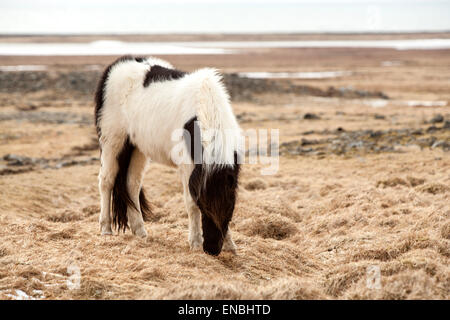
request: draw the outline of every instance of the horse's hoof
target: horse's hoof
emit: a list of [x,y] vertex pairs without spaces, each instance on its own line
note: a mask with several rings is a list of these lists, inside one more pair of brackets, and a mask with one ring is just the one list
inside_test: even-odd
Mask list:
[[110,227],[109,228],[107,227],[101,227],[101,234],[102,236],[107,235],[113,235],[112,231]]
[[237,249],[235,245],[234,246],[230,246],[224,245],[222,249],[223,252],[228,252],[234,254],[232,255],[237,255]]
[[199,252],[203,250],[202,243],[198,242],[190,242],[190,250],[194,252]]
[[138,229],[134,232],[134,236],[135,235],[141,238],[146,238],[148,234],[147,233],[144,227],[142,227]]
[[227,252],[234,253],[232,254],[237,255],[237,248],[233,240],[232,241],[230,237],[229,239],[225,239],[222,249],[222,251]]
[[225,249],[225,247],[222,251],[222,252],[226,252],[230,253],[234,255],[237,255],[237,251],[234,247],[234,249],[227,249],[229,248]]

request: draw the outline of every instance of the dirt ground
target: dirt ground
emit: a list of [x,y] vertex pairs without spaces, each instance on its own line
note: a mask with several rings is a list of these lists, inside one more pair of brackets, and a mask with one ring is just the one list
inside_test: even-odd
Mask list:
[[[129,232],[100,237],[98,221],[99,205],[97,178],[99,167],[96,133],[93,124],[93,97],[58,93],[52,88],[31,92],[0,91],[0,299],[379,299],[450,299],[450,50],[402,51],[383,49],[253,49],[236,55],[194,56],[162,56],[180,69],[191,70],[204,66],[217,66],[224,72],[249,71],[352,71],[349,75],[334,79],[298,80],[294,83],[325,89],[331,86],[383,92],[390,99],[346,98],[272,93],[260,94],[252,101],[234,101],[233,107],[243,129],[279,129],[279,148],[281,153],[278,172],[273,175],[260,175],[266,164],[243,165],[237,205],[231,227],[238,249],[237,256],[226,252],[216,257],[189,251],[187,220],[180,182],[174,169],[155,164],[150,165],[144,183],[154,214],[145,226],[149,234],[147,239],[137,239]],[[102,69],[114,57],[0,57],[0,65],[46,64],[51,72],[80,70],[84,65]]]

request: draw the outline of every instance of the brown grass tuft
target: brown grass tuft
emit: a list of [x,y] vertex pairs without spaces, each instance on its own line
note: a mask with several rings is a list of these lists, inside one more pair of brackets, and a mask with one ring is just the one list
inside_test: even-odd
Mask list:
[[17,276],[22,277],[27,279],[36,278],[42,278],[42,272],[34,267],[30,266],[28,266],[25,268],[17,272]]
[[405,180],[398,177],[394,177],[386,180],[381,180],[377,181],[376,186],[376,187],[380,187],[380,186],[384,188],[389,187],[394,187],[400,185],[405,186],[409,185],[408,184]]
[[327,185],[321,188],[319,192],[320,196],[322,196],[322,197],[326,196],[332,191],[336,189],[343,188],[341,187],[343,186],[338,183],[334,184]]
[[79,221],[83,219],[83,216],[80,214],[70,210],[64,210],[64,211],[60,213],[54,214],[48,216],[47,220],[53,222],[61,222],[63,223],[75,221]]
[[89,216],[97,214],[100,212],[100,206],[98,205],[91,205],[83,208],[82,211],[86,216]]
[[340,295],[347,289],[357,282],[364,275],[366,271],[366,267],[359,265],[345,265],[335,269],[327,274],[325,284],[326,289],[326,293],[334,297],[336,297]]
[[450,240],[450,222],[448,222],[444,224],[441,228],[441,236],[445,239],[446,239]]
[[150,268],[152,269],[148,269],[141,271],[140,275],[140,279],[141,278],[146,281],[163,281],[165,278],[164,272],[160,269],[158,268]]
[[8,249],[4,247],[0,247],[0,258],[8,255],[9,254],[9,250]]
[[445,193],[449,191],[450,189],[449,187],[443,184],[437,183],[430,183],[419,188],[419,191],[429,193],[434,195],[436,194]]
[[270,238],[278,240],[282,240],[287,238],[296,233],[297,229],[292,221],[289,219],[279,215],[272,214],[268,216],[245,220],[239,228],[244,233],[249,236],[253,236],[257,235],[263,238]]
[[416,186],[424,184],[426,180],[422,178],[413,177],[411,176],[407,176],[407,180],[409,183],[411,187],[416,187]]
[[75,230],[73,229],[67,229],[62,231],[56,232],[52,232],[54,233],[49,234],[48,239],[51,240],[65,240],[72,239],[75,232]]
[[[82,278],[79,289],[73,289],[74,296],[81,299],[105,299],[108,294],[111,290],[111,286],[109,286],[104,282],[97,281],[90,278]],[[108,298],[114,298],[113,296]]]
[[404,271],[392,277],[387,281],[383,281],[383,291],[378,293],[380,299],[391,299],[389,300],[398,299],[423,299],[423,297],[433,297],[443,299],[448,295],[447,289],[437,285],[432,277],[426,274],[426,272],[422,270],[415,271]]
[[248,190],[252,191],[257,190],[263,190],[267,188],[267,183],[263,180],[259,178],[256,178],[251,180],[245,184],[245,189]]

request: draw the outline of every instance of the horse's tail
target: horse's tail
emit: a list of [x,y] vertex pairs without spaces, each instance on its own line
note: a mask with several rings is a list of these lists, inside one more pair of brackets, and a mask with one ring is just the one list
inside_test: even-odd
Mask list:
[[123,229],[124,232],[128,226],[127,209],[129,206],[139,211],[141,211],[144,222],[147,218],[147,215],[151,213],[149,203],[145,196],[142,186],[139,193],[139,200],[140,210],[133,201],[129,193],[127,185],[129,167],[135,146],[130,142],[129,138],[127,138],[117,158],[119,169],[115,179],[112,194],[112,201],[113,223],[115,227],[119,230]]

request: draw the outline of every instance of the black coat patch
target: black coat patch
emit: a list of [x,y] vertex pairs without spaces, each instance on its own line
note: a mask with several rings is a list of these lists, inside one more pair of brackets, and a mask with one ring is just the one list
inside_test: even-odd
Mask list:
[[143,85],[144,87],[148,87],[151,83],[156,82],[160,82],[179,79],[186,75],[186,72],[181,71],[173,69],[169,69],[158,65],[155,65],[151,67],[151,68],[147,73],[144,80]]
[[104,104],[104,98],[106,86],[106,83],[112,68],[117,64],[127,61],[131,61],[134,60],[138,62],[143,62],[145,59],[141,57],[135,57],[128,55],[119,58],[107,67],[104,71],[97,86],[95,97],[95,103],[96,101],[95,110],[95,123],[98,136],[100,138],[101,133],[101,129],[99,126],[100,115]]
[[188,149],[190,153],[190,156],[194,164],[202,164],[202,156],[203,150],[201,142],[201,137],[200,128],[197,123],[197,117],[195,116],[184,125],[184,128],[187,132],[184,133],[184,139]]

